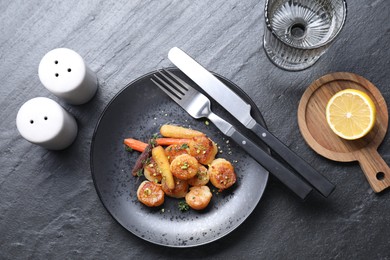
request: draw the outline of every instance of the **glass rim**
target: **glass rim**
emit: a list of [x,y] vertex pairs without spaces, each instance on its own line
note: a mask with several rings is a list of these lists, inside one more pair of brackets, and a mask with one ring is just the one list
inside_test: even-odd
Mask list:
[[343,4],[344,11],[343,14],[343,18],[339,27],[335,34],[330,38],[326,41],[322,43],[315,46],[309,47],[298,47],[288,43],[284,41],[271,29],[271,25],[270,20],[268,17],[268,12],[269,2],[272,0],[266,0],[265,5],[264,12],[264,16],[267,30],[269,30],[279,41],[288,46],[292,48],[304,50],[311,50],[320,48],[327,45],[333,41],[343,28],[347,17],[347,5],[346,0],[341,0]]

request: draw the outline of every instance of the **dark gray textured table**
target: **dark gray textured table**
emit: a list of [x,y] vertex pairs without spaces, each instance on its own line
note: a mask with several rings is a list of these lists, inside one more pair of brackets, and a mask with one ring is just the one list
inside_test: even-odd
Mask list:
[[[299,72],[286,72],[272,65],[266,57],[262,47],[264,0],[230,1],[39,1],[0,1],[0,102],[1,106],[0,133],[0,259],[147,259],[186,258],[241,259],[390,259],[389,191],[374,194],[357,163],[339,163],[330,161],[318,155],[307,146],[299,131],[297,121],[297,108],[301,95],[312,81],[325,74],[337,71],[353,72],[367,78],[379,88],[386,100],[390,102],[390,22],[390,3],[386,0],[366,1],[362,0],[348,1],[348,17],[344,29],[330,50],[312,68]],[[184,249],[166,248],[146,242],[131,234],[114,221],[100,202],[92,181],[89,164],[91,139],[97,120],[110,99],[129,82],[155,69],[172,66],[167,57],[168,50],[175,45],[182,48],[209,69],[229,78],[249,94],[262,112],[269,129],[292,149],[325,174],[337,185],[336,191],[327,199],[314,195],[303,203],[277,180],[271,177],[263,197],[254,212],[239,228],[216,242],[200,247]],[[77,51],[97,74],[100,84],[98,93],[91,102],[80,106],[70,106],[49,93],[40,83],[37,72],[39,62],[45,53],[57,47],[67,47]],[[45,96],[57,101],[77,118],[80,133],[73,145],[64,151],[52,152],[31,144],[24,140],[16,129],[15,120],[18,109],[25,101],[37,96]],[[390,139],[386,136],[379,150],[386,162],[390,164]]]

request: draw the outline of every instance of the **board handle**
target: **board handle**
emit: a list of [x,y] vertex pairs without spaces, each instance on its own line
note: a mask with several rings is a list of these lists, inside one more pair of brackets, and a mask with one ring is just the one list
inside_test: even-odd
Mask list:
[[358,158],[357,158],[362,169],[370,185],[374,192],[378,193],[382,191],[390,186],[390,168],[380,155],[376,149],[368,149],[364,151],[360,151]]

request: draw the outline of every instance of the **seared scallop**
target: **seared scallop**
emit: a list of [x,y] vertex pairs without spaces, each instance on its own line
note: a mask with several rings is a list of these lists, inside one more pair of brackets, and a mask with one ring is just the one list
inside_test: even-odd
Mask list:
[[193,137],[189,143],[190,155],[194,156],[201,164],[207,165],[209,164],[214,160],[218,150],[217,146],[212,140],[205,136],[196,136],[198,137]]
[[171,163],[170,165],[170,169],[173,175],[174,176],[179,179],[183,180],[187,180],[192,178],[193,177],[197,174],[199,168],[199,164],[195,157],[192,156],[187,154],[182,154],[174,159]]
[[196,187],[191,187],[190,190],[185,197],[186,203],[192,208],[196,210],[201,210],[207,207],[212,197],[212,194],[208,186],[194,186]]
[[163,191],[161,185],[155,183],[150,181],[143,181],[140,185],[137,191],[137,196],[139,201],[147,206],[152,207],[161,206],[164,202],[164,196],[165,196]]
[[195,176],[188,180],[188,184],[191,186],[202,186],[206,185],[209,181],[209,177],[208,170],[205,166],[201,165],[200,165],[197,173]]
[[233,165],[228,161],[227,160],[222,158],[218,158],[213,161],[210,165],[208,170],[210,179],[210,182],[217,188],[221,190],[227,189],[228,188],[232,186],[236,181],[236,173],[235,173]]
[[144,175],[147,180],[157,183],[161,182],[162,178],[161,172],[160,172],[156,163],[153,158],[152,159],[151,157],[149,161],[145,163],[144,168]]
[[188,144],[174,144],[165,148],[165,153],[168,158],[169,162],[171,162],[178,156],[184,154],[189,154],[189,148]]
[[173,190],[169,189],[166,184],[164,180],[162,182],[162,188],[165,194],[168,196],[176,198],[184,198],[188,191],[189,187],[189,185],[187,181],[185,180],[181,180],[175,177],[174,178],[175,186]]

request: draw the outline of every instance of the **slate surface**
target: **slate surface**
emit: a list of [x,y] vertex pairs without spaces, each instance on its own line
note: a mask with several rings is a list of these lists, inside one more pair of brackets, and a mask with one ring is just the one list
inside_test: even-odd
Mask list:
[[[363,76],[375,84],[389,103],[390,99],[389,77],[390,37],[390,3],[386,0],[366,1],[362,0],[348,1],[348,17],[344,28],[334,45],[312,68],[299,72],[287,72],[279,69],[270,63],[262,48],[264,0],[166,1],[27,1],[0,1],[0,109],[0,259],[166,259],[206,258],[221,259],[390,259],[389,191],[375,194],[369,186],[358,164],[333,162],[319,156],[306,145],[299,131],[296,116],[298,102],[305,89],[312,81],[325,74],[337,71],[353,72]],[[207,68],[228,78],[237,84],[251,96],[262,112],[269,129],[292,149],[303,157],[337,185],[336,191],[327,199],[315,195],[305,202],[301,201],[272,176],[263,198],[254,212],[237,230],[215,242],[201,247],[185,249],[166,248],[148,243],[129,233],[113,220],[101,204],[94,187],[89,166],[91,138],[99,116],[112,97],[129,82],[150,71],[172,65],[167,58],[167,51],[174,46],[182,48]],[[74,144],[64,151],[52,152],[31,144],[24,140],[16,130],[15,120],[18,109],[25,101],[37,96],[45,96],[57,101],[76,117],[79,127],[79,134]],[[68,47],[78,52],[97,75],[100,83],[98,93],[91,102],[80,106],[70,106],[49,93],[40,83],[37,72],[39,62],[45,53],[57,47]],[[379,149],[385,161],[390,163],[389,140],[387,135]]]

